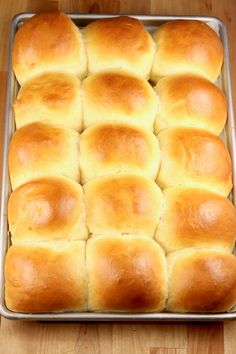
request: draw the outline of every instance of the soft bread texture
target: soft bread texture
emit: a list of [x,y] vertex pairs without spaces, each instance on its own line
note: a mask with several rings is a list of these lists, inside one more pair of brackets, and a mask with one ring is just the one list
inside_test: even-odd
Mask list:
[[175,75],[163,78],[158,82],[154,89],[158,97],[159,103],[159,109],[156,117],[155,128],[155,132],[158,133],[162,130],[171,127],[181,126],[194,127],[207,130],[217,135],[220,135],[225,125],[227,114],[227,102],[224,93],[215,85],[210,81],[204,78],[197,76],[184,74],[182,75]]
[[88,271],[89,310],[96,311],[115,311],[142,312],[161,311],[164,309],[167,292],[167,278],[166,259],[163,251],[159,245],[152,239],[140,237],[133,235],[124,239],[118,236],[109,236],[105,237],[101,236],[95,237],[88,241],[86,255]]
[[139,20],[125,16],[117,17],[103,19],[92,22],[89,24],[82,30],[84,37],[88,58],[88,72],[93,73],[108,69],[126,69],[138,74],[144,78],[148,79],[150,74],[155,48],[154,43],[152,38],[144,26]]
[[152,133],[142,128],[123,123],[101,123],[86,129],[82,134],[80,138],[80,158],[81,178],[82,184],[97,177],[115,174],[126,173],[132,173],[146,176],[154,180],[158,171],[160,160],[160,153],[158,140]]
[[149,130],[153,131],[154,127],[154,123],[157,111],[157,99],[150,84],[145,80],[131,72],[124,70],[114,70],[112,71],[107,71],[91,75],[84,80],[82,85],[83,93],[83,105],[84,127],[86,128],[99,122],[114,121],[129,123],[143,127]]
[[172,253],[167,257],[169,273],[169,293],[167,303],[167,310],[173,312],[222,312],[229,311],[236,303],[236,259],[234,255],[222,251],[211,249],[186,249],[181,251]]
[[163,131],[157,136],[160,144],[161,154],[161,160],[160,169],[157,178],[157,182],[160,187],[165,188],[175,186],[183,186],[203,188],[207,189],[223,196],[227,196],[232,188],[232,173],[231,162],[229,153],[222,140],[218,137],[206,131],[192,128],[171,128]]
[[164,23],[154,32],[153,37],[156,44],[156,51],[154,58],[151,75],[151,79],[155,82],[161,77],[174,74],[187,73],[193,73],[204,77],[214,82],[220,73],[223,60],[223,47],[219,37],[213,29],[203,22],[195,20],[178,20]]
[[156,234],[156,238],[167,253],[190,247],[209,247],[218,248],[231,252],[233,248],[236,237],[236,210],[229,200],[214,193],[202,189],[179,187],[173,187],[163,190],[163,206],[161,215]]
[[154,233],[158,222],[162,196],[160,188],[151,180],[141,176],[130,174],[124,174],[117,176],[101,177],[84,184],[85,199],[87,214],[87,223],[90,233],[94,235],[99,234],[105,235],[118,234],[130,234],[134,233],[145,236],[154,237]]
[[79,134],[75,131],[71,129],[63,128],[41,123],[34,123],[24,126],[16,131],[10,144],[9,153],[9,169],[12,188],[14,189],[24,183],[36,178],[52,175],[62,175],[73,179],[79,182]]
[[82,130],[82,107],[80,87],[80,81],[74,76],[70,74],[54,73],[46,73],[35,77],[28,81],[20,89],[16,100],[14,104],[15,120],[17,128],[30,123],[38,121],[51,124],[55,124],[80,131]]
[[87,276],[85,264],[85,241],[75,241],[73,242],[52,243],[46,242],[39,244],[14,245],[8,250],[5,261],[5,297],[6,305],[10,311],[27,313],[81,311],[87,311]]
[[23,242],[33,242],[57,240],[61,239],[64,240],[86,239],[88,235],[86,224],[86,220],[84,198],[82,187],[77,183],[71,179],[62,177],[47,177],[32,181],[20,186],[11,194],[8,205],[8,220],[12,243]]
[[34,16],[22,25],[16,33],[13,46],[12,57],[13,68],[17,79],[21,85],[32,77],[45,72],[59,72],[70,73],[82,78],[86,75],[87,69],[87,59],[84,45],[80,31],[69,17],[60,12],[52,12],[48,13],[40,13]]

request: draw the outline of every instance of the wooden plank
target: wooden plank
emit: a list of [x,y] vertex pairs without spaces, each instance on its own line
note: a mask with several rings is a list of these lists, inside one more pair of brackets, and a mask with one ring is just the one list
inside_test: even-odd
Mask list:
[[209,323],[193,324],[189,324],[187,328],[187,354],[224,354],[223,330],[223,325],[222,321],[217,323]]

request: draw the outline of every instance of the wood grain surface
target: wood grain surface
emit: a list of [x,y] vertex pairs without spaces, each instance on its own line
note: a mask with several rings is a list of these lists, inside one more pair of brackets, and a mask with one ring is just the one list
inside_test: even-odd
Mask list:
[[[236,321],[212,323],[72,323],[48,323],[11,321],[2,318],[0,333],[0,354],[117,354],[236,354]],[[0,126],[0,142],[3,138],[5,94],[7,71],[7,57],[9,26],[11,18],[19,12],[30,11],[34,12],[58,9],[65,12],[86,13],[117,13],[171,15],[207,15],[220,17],[226,24],[228,29],[233,86],[236,90],[236,0],[119,0],[63,0],[59,1],[33,0],[0,0]],[[234,92],[234,101],[236,104],[236,96]],[[0,153],[2,150],[2,144],[0,144]]]

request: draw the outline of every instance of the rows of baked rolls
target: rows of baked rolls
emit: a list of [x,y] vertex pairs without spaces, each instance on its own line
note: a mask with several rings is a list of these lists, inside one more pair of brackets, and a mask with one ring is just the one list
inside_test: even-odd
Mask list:
[[5,261],[5,305],[12,311],[27,313],[85,311],[153,312],[165,310],[175,312],[220,312],[229,310],[236,304],[236,258],[232,253],[236,235],[236,210],[227,197],[232,189],[232,170],[229,152],[219,136],[224,128],[227,115],[227,103],[224,94],[214,83],[220,73],[223,60],[223,48],[217,33],[201,21],[176,20],[162,25],[151,35],[139,20],[126,16],[107,18],[92,22],[81,30],[63,13],[43,13],[34,16],[20,27],[15,36],[12,57],[14,73],[21,86],[14,104],[16,130],[11,141],[9,151],[9,171],[12,189],[8,205],[8,218],[12,244],[7,253]]

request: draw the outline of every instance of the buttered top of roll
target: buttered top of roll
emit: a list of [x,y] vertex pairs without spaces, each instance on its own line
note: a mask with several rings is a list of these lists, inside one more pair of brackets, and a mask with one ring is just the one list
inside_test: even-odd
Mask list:
[[77,183],[71,179],[62,177],[48,177],[34,180],[20,186],[11,194],[8,205],[8,215],[9,227],[12,237],[11,239],[13,244],[22,241],[46,241],[62,239],[66,240],[87,239],[87,230],[86,225],[84,200],[82,187]]
[[181,73],[193,73],[207,78],[212,81],[215,81],[220,73],[223,60],[223,47],[219,37],[213,29],[203,22],[195,20],[175,20],[161,25],[154,33],[153,37],[157,45],[157,49],[154,58],[152,69],[151,78],[153,81],[157,81],[161,77]]
[[79,134],[75,131],[71,129],[63,128],[42,123],[32,123],[18,129],[13,136],[9,150],[9,170],[12,187],[14,189],[20,185],[33,179],[44,176],[59,175],[69,177],[77,181],[79,180]]
[[90,23],[83,30],[84,37],[88,56],[88,69],[89,73],[94,73],[106,69],[115,69],[119,68],[131,70],[132,72],[136,73],[145,78],[149,78],[154,52],[154,42],[142,23],[137,19],[125,16],[121,16],[119,17],[107,18],[98,20]]
[[30,123],[38,121],[51,124],[55,124],[81,131],[82,129],[82,106],[80,94],[80,81],[74,76],[70,74],[56,73],[45,73],[31,79],[24,84],[19,91],[17,98],[14,104],[15,119],[17,128]]
[[167,292],[167,272],[166,261],[164,253],[160,246],[153,239],[132,235],[125,238],[121,236],[100,236],[92,238],[88,241],[86,255],[88,271],[89,305],[89,309],[93,311],[127,311],[131,312],[140,311],[160,311],[164,309]]
[[155,130],[157,133],[162,130],[170,127],[181,126],[186,126],[199,128],[207,130],[219,136],[224,127],[227,115],[227,104],[225,96],[219,88],[207,79],[193,75],[184,74],[182,75],[175,75],[163,78],[157,84],[154,89],[159,99],[159,107],[155,125]]
[[150,84],[145,80],[138,76],[126,70],[113,70],[111,71],[106,71],[92,75],[85,79],[82,86],[83,90],[83,98],[84,124],[85,128],[98,122],[117,121],[134,124],[152,130],[157,110],[157,99]]
[[163,190],[163,196],[164,198],[162,211],[156,234],[156,239],[163,247],[167,253],[175,251],[183,248],[194,247],[209,247],[220,248],[228,251],[232,251],[236,237],[236,210],[229,200],[216,194],[203,189],[179,187],[173,187]]
[[87,294],[85,256],[85,241],[62,242],[58,241],[56,242],[48,242],[20,244],[11,246],[8,251],[5,260],[5,296],[6,306],[12,311],[16,312],[31,313],[77,311],[87,311]]
[[80,32],[71,19],[61,12],[50,12],[48,13],[40,13],[27,20],[19,29],[16,33],[13,46],[12,56],[13,68],[18,81],[22,85],[30,78],[36,75],[47,71],[54,72],[65,72],[84,78],[87,68],[87,61],[84,44]]
[[159,133],[158,138],[160,145],[162,159],[161,160],[160,169],[157,178],[157,183],[163,188],[175,186],[184,186],[204,188],[224,196],[228,195],[232,187],[232,173],[231,162],[229,153],[222,140],[218,137],[204,130],[189,128],[170,128]]
[[130,234],[135,233],[138,235],[143,235],[153,237],[158,222],[162,197],[161,191],[154,181],[145,177],[132,174],[122,174],[118,176],[100,177],[89,182],[84,185],[85,199],[87,214],[87,224],[90,232],[94,235],[100,234],[104,235],[125,234]]
[[167,310],[177,312],[222,312],[230,310],[236,303],[236,259],[234,255],[222,251],[211,249],[186,249],[181,251],[172,253],[167,257],[169,272],[169,292],[167,304]]
[[81,178],[82,182],[84,183],[93,178],[107,175],[123,173],[136,173],[154,179],[157,173],[159,167],[160,155],[158,140],[152,133],[142,128],[123,123],[102,123],[93,126],[85,130],[82,134],[80,140],[80,156]]

